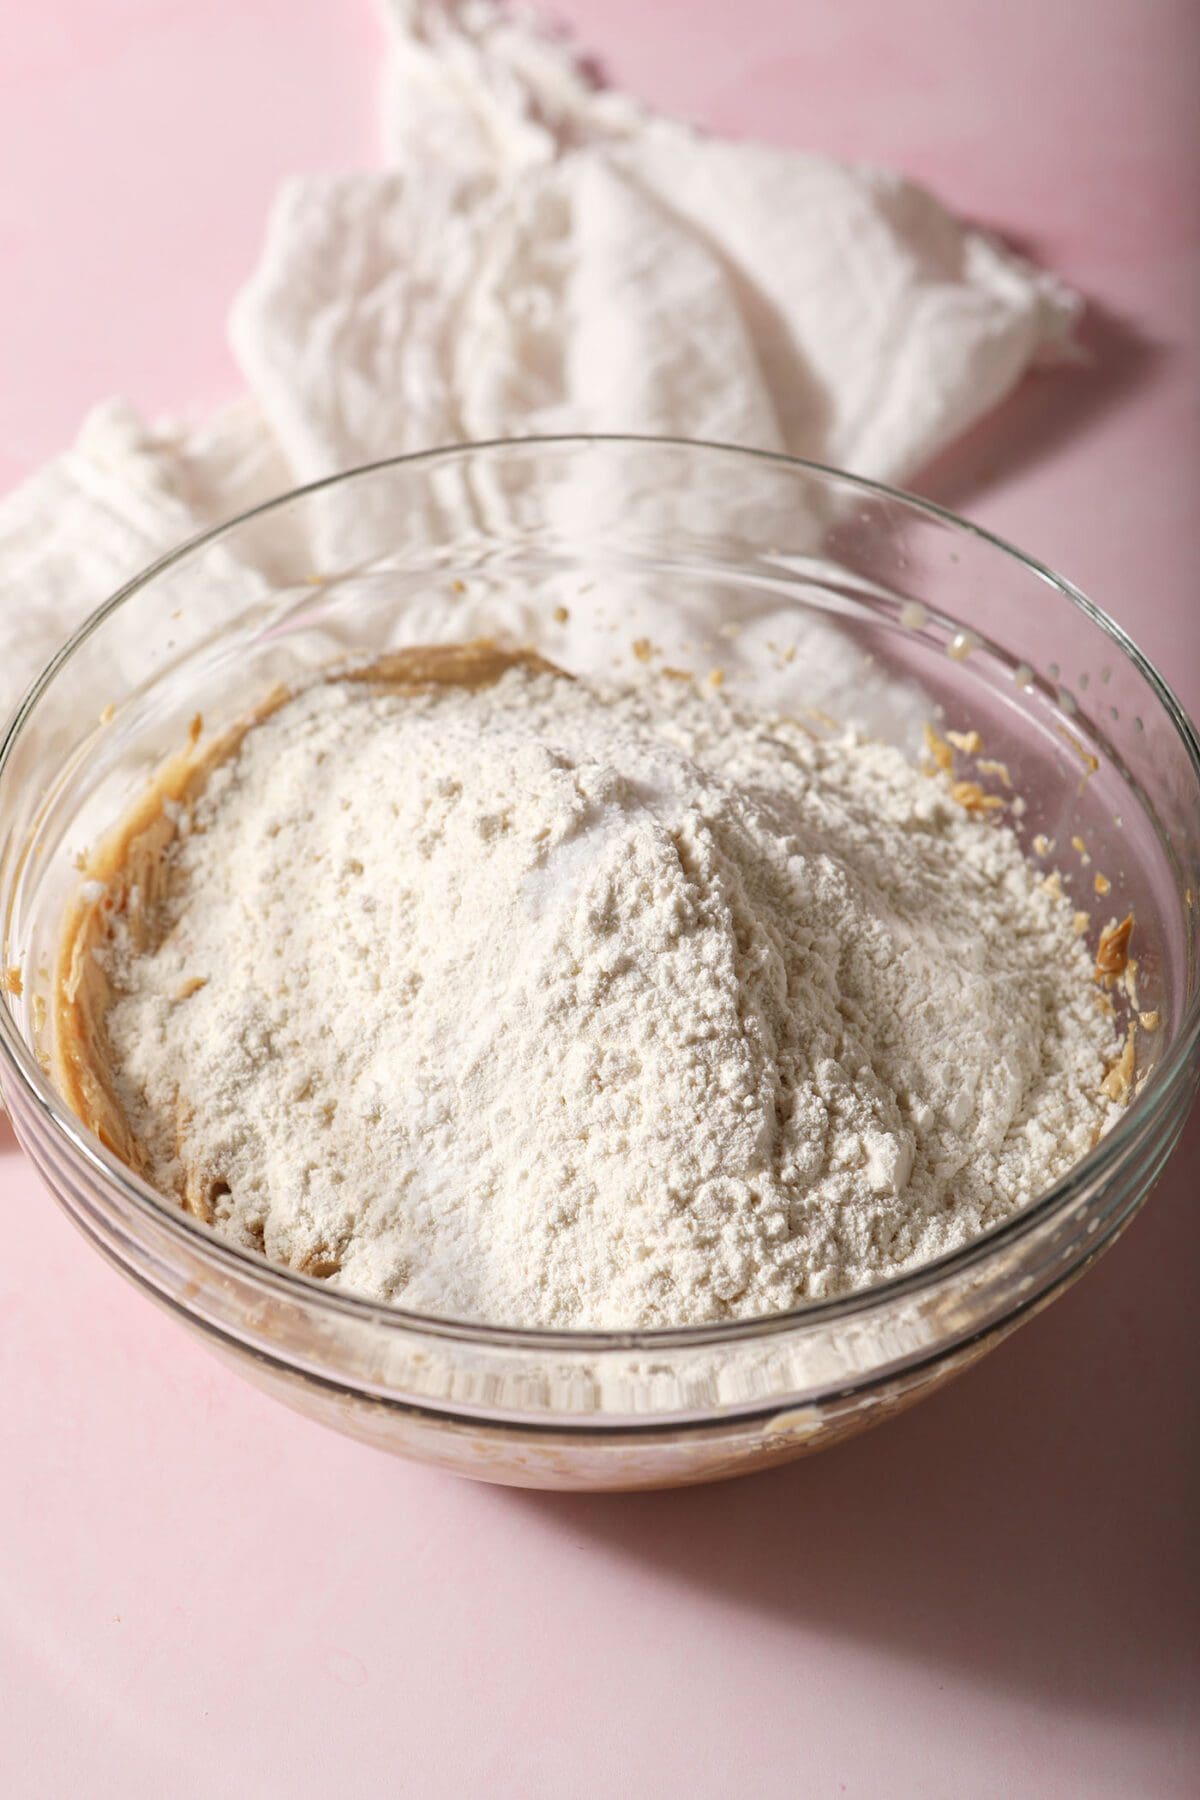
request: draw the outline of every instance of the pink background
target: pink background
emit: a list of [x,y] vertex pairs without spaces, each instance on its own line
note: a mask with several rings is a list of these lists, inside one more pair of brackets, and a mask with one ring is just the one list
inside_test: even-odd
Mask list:
[[[1183,1796],[1200,1790],[1195,1314],[1200,1128],[1197,1120],[1143,1219],[1097,1271],[966,1381],[857,1444],[744,1484],[663,1496],[570,1499],[487,1490],[405,1466],[300,1421],[241,1384],[100,1265],[0,1134],[4,1253],[0,1276],[0,1763],[10,1793],[553,1795]],[[779,0],[557,0],[616,78],[646,97],[722,129],[898,164],[966,212],[1012,233],[1094,298],[1093,368],[1038,378],[923,485],[1071,574],[1126,625],[1200,712],[1197,363],[1200,22],[1191,0],[855,0],[835,6]],[[254,260],[269,195],[285,172],[371,162],[381,30],[365,0],[51,0],[12,10],[0,63],[0,486],[66,442],[88,403],[118,389],[151,411],[206,407],[236,386],[222,328],[228,296]]]

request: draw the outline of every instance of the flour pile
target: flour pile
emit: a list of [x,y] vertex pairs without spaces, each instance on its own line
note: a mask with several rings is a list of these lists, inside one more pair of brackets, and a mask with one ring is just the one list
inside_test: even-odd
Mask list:
[[960,1245],[1029,1199],[1084,1154],[1114,1113],[1100,1086],[1116,1045],[1067,903],[1038,883],[1009,829],[963,811],[942,776],[923,774],[894,749],[847,734],[825,739],[666,677],[610,692],[518,665],[489,687],[400,694],[345,681],[315,685],[254,726],[210,780],[174,843],[165,937],[146,951],[117,916],[106,963],[119,996],[107,1021],[122,1104],[166,1191],[200,1187],[219,1231],[335,1286],[421,1311],[531,1326],[636,1328],[752,1316],[869,1284]]

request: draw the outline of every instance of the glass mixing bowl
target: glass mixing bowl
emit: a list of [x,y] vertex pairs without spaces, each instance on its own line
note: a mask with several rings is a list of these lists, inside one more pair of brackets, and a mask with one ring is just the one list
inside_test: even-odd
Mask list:
[[[749,452],[655,439],[557,439],[466,447],[379,464],[288,495],[182,547],[104,604],[36,681],[0,745],[0,926],[9,987],[0,1010],[0,1088],[21,1142],[79,1228],[113,1264],[250,1378],[303,1412],[404,1455],[487,1480],[547,1487],[632,1488],[695,1482],[755,1469],[832,1443],[908,1404],[981,1356],[1085,1269],[1139,1209],[1176,1140],[1196,1089],[1200,996],[1200,744],[1172,693],[1120,629],[1061,578],[938,508],[820,467]],[[1137,1093],[1114,1129],[1050,1191],[960,1252],[876,1288],[768,1318],[687,1329],[601,1333],[523,1330],[411,1314],[343,1294],[229,1245],[134,1176],[70,1113],[47,1074],[52,968],[81,853],[118,819],[201,714],[205,742],[280,683],[301,683],[330,660],[482,635],[537,648],[569,669],[617,674],[657,660],[812,721],[851,719],[916,751],[923,721],[982,736],[992,784],[1009,779],[1013,824],[1094,924],[1134,911],[1140,1009],[1160,1023],[1137,1033]]]

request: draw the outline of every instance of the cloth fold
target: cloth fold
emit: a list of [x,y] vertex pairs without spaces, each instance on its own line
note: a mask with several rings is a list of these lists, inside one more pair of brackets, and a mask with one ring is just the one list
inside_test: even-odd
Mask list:
[[[596,84],[567,42],[487,0],[386,0],[391,40],[383,111],[388,170],[289,181],[271,213],[260,263],[231,311],[231,337],[248,395],[204,425],[148,427],[118,401],[89,416],[75,445],[0,503],[0,566],[5,572],[5,660],[0,676],[0,717],[61,640],[122,581],[186,536],[292,485],[384,456],[468,439],[565,431],[649,432],[781,449],[884,480],[905,481],[1006,394],[1029,367],[1066,347],[1081,303],[1056,280],[955,219],[929,194],[899,176],[818,156],[707,136]],[[301,552],[270,526],[249,547],[257,573],[282,580]]]

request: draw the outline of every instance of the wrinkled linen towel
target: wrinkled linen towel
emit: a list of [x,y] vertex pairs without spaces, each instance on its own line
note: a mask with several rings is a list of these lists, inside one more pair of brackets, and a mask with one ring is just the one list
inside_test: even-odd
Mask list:
[[121,582],[188,535],[286,488],[378,457],[472,439],[570,430],[658,433],[788,451],[887,481],[905,480],[1004,396],[1031,365],[1067,349],[1080,302],[1057,281],[951,217],[926,191],[889,172],[704,134],[595,85],[564,41],[488,0],[384,0],[391,36],[384,120],[389,166],[381,171],[291,180],[276,199],[258,268],[233,306],[230,335],[249,393],[207,424],[149,427],[125,404],[111,401],[87,418],[75,445],[0,502],[5,654],[0,671],[0,717],[61,640]]

